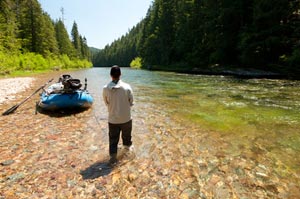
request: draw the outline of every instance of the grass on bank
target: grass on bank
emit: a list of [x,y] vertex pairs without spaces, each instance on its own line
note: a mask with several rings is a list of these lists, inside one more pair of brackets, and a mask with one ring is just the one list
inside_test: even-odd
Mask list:
[[66,70],[75,69],[88,68],[92,67],[92,63],[87,60],[83,60],[78,58],[70,58],[66,55],[50,55],[47,57],[43,57],[42,55],[33,53],[26,53],[22,54],[16,53],[14,54],[10,53],[6,53],[0,50],[0,77],[24,76],[31,74],[36,74],[43,73],[55,70]]

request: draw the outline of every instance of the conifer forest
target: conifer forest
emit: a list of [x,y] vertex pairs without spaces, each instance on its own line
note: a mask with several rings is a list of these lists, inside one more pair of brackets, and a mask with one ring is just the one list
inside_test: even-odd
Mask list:
[[250,68],[290,75],[299,76],[300,72],[300,19],[299,0],[186,0],[154,0],[148,11],[146,17],[135,26],[125,35],[104,48],[93,59],[94,66],[105,66],[117,63],[127,67],[135,57],[142,57],[143,67],[149,68],[162,65],[167,70],[178,69],[208,70],[216,66],[245,69]]
[[299,78],[300,72],[300,0],[252,0],[154,0],[144,18],[121,37],[108,44],[102,49],[89,48],[87,39],[79,33],[77,24],[74,22],[70,36],[66,29],[62,19],[51,19],[49,15],[43,11],[38,0],[0,0],[0,61],[1,73],[5,74],[15,70],[28,70],[72,68],[90,67],[93,63],[93,67],[110,66],[116,64],[128,67],[133,60],[139,59],[143,68],[151,69],[160,68],[166,70],[197,71],[213,70],[219,68],[255,69],[273,72]]
[[79,33],[76,22],[74,21],[70,37],[63,22],[61,19],[53,20],[47,13],[43,11],[38,0],[0,0],[0,72],[3,76],[17,70],[24,71],[44,70],[51,69],[82,68],[91,66],[90,57],[90,52],[88,47],[86,38]]

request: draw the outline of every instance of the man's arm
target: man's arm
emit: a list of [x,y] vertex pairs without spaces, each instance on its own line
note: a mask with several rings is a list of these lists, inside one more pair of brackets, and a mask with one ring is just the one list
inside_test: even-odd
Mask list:
[[130,89],[132,88],[128,89],[128,97],[130,105],[131,106],[133,106],[133,102],[134,102],[132,89]]
[[103,90],[102,94],[103,100],[106,106],[108,106],[109,103],[107,97],[107,93],[106,88],[103,88]]

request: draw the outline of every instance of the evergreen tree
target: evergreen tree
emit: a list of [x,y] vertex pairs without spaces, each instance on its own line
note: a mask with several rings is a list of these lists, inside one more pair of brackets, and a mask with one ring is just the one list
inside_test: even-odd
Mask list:
[[76,50],[78,58],[79,57],[81,57],[81,46],[80,35],[79,35],[77,23],[74,21],[71,32],[71,38],[73,45]]
[[87,41],[88,40],[84,37],[80,36],[80,40],[81,52],[81,58],[84,59],[90,60],[91,58],[91,53],[88,46]]
[[19,16],[20,26],[20,36],[22,40],[22,50],[26,52],[27,51],[31,52],[42,53],[39,48],[38,45],[40,45],[40,41],[42,36],[42,28],[44,25],[43,15],[41,7],[38,1],[36,0],[22,0],[18,6],[18,12],[20,12]]
[[[198,2],[200,1],[191,2],[193,1],[178,0],[174,5],[174,50],[173,55],[171,58],[173,63],[182,65],[180,64],[186,65],[190,61],[188,60],[191,59],[186,56],[191,52],[196,52],[191,48],[193,48],[194,40],[195,37],[199,37],[199,34],[195,33],[193,29],[193,24],[192,23],[194,3]],[[194,12],[197,13],[199,12]]]
[[177,66],[202,69],[209,69],[219,65],[223,67],[231,66],[256,68],[265,70],[282,71],[282,72],[293,71],[300,74],[300,23],[299,0],[279,0],[277,1],[265,0],[164,0],[154,0],[145,17],[136,27],[132,29],[125,35],[106,47],[98,53],[94,60],[95,65],[103,66],[118,63],[127,64],[129,58],[133,60],[133,55],[140,56],[144,67],[154,65],[172,67]]
[[280,57],[281,59],[280,61],[286,66],[288,73],[294,76],[296,75],[300,75],[300,11],[299,13],[300,8],[300,4],[298,0],[290,0],[289,3],[290,7],[289,8],[289,14],[285,20],[281,22],[285,24],[289,27],[289,32],[285,34],[287,37],[286,42],[287,47],[288,45],[288,50],[286,50],[285,54]]
[[174,9],[173,9],[175,2],[175,0],[158,0],[159,6],[158,29],[158,35],[160,52],[161,52],[160,56],[161,64],[164,65],[169,65],[171,64],[173,60],[174,46],[174,36],[175,28],[174,30],[175,21],[174,17],[175,17]]
[[241,61],[242,64],[248,66],[255,66],[262,69],[266,69],[266,65],[273,63],[274,64],[278,64],[280,55],[284,55],[286,38],[285,34],[287,30],[287,26],[283,23],[285,19],[289,14],[288,1],[284,0],[273,1],[269,0],[253,0],[253,19],[251,24],[246,27],[246,32],[243,33],[240,47],[242,52]]
[[20,48],[20,42],[18,38],[17,37],[19,31],[15,13],[14,11],[15,5],[13,1],[9,0],[1,0],[0,3],[0,50],[4,50],[8,52],[17,52]]
[[149,9],[145,19],[144,20],[145,25],[143,29],[143,37],[141,41],[140,53],[143,58],[144,65],[148,65],[149,64],[153,65],[157,65],[161,63],[160,56],[161,52],[159,47],[159,36],[158,38],[159,30],[158,26],[159,8],[159,4],[155,1],[151,7]]
[[75,53],[75,51],[74,46],[73,46],[66,29],[62,21],[62,20],[59,19],[55,24],[56,39],[57,39],[59,50],[62,55],[64,54],[69,56],[70,57],[74,57]]
[[49,15],[45,13],[44,12],[42,19],[43,21],[41,29],[41,34],[39,38],[38,39],[39,43],[38,48],[38,52],[45,56],[52,54],[58,55],[59,53],[58,42],[57,44],[55,29],[54,30],[54,25]]
[[88,67],[90,63],[86,61],[90,53],[86,50],[87,46],[86,39],[83,39],[84,49],[80,49],[80,51],[84,50],[85,55],[81,56],[82,60],[78,59],[74,48],[62,22],[54,23],[51,19],[48,14],[43,12],[41,6],[37,0],[0,0],[0,57],[1,61],[0,68],[0,74],[8,74],[15,70],[34,70],[49,69],[55,66],[60,65],[65,68],[74,67]]

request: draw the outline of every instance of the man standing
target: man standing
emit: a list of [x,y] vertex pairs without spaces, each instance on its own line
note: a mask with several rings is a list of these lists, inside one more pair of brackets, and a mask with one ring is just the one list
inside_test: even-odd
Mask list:
[[108,109],[108,116],[109,138],[109,144],[110,164],[115,164],[117,161],[117,149],[121,131],[122,135],[123,146],[129,149],[132,144],[131,138],[132,124],[131,111],[131,107],[133,104],[133,94],[131,86],[120,79],[121,74],[121,70],[119,66],[115,65],[111,67],[110,75],[113,80],[103,87],[103,99]]

